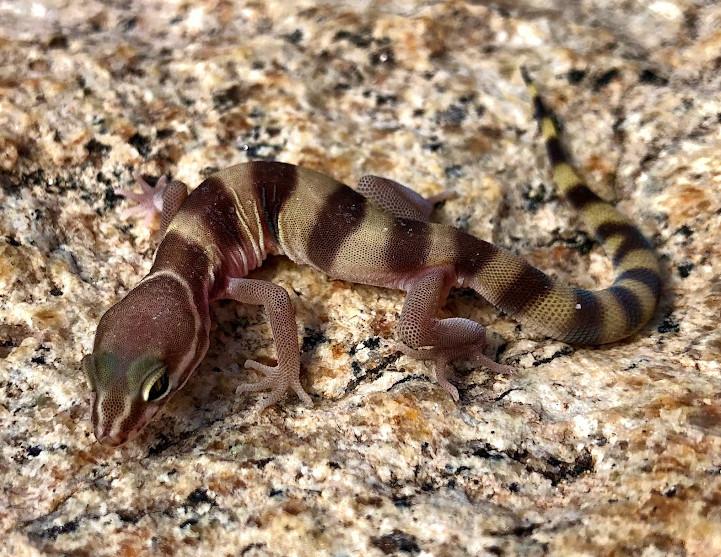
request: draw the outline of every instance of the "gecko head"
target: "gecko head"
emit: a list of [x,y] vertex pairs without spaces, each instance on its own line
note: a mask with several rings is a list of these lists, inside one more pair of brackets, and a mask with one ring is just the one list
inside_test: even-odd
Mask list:
[[92,420],[95,436],[101,444],[119,446],[132,439],[158,414],[175,392],[181,388],[207,350],[207,332],[184,284],[161,279],[147,278],[102,316],[96,332],[93,353],[83,358],[82,367],[93,394]]
[[82,363],[84,373],[94,393],[92,419],[95,436],[100,443],[117,447],[134,438],[147,423],[161,410],[171,393],[170,371],[162,358],[154,355],[138,357],[130,361],[123,361],[115,352],[101,351],[84,357]]

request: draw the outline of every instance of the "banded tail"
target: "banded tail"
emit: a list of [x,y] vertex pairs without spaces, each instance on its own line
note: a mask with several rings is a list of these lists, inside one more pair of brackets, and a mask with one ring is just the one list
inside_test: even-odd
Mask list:
[[492,303],[517,319],[559,340],[580,344],[600,344],[612,342],[629,336],[645,324],[654,313],[661,291],[661,282],[658,259],[652,246],[635,225],[627,218],[589,189],[573,166],[561,143],[559,130],[553,113],[545,104],[527,71],[522,69],[522,75],[532,97],[535,118],[544,141],[551,165],[553,180],[559,191],[580,214],[585,224],[612,258],[616,277],[611,287],[598,291],[590,291],[556,283],[545,274],[505,251],[497,252],[488,265],[482,265],[472,277],[468,277],[466,282]]

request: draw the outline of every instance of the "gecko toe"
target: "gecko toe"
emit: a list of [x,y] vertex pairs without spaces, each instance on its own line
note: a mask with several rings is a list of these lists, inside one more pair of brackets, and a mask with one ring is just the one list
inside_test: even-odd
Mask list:
[[145,180],[140,173],[136,173],[134,176],[136,186],[140,187],[140,192],[134,190],[133,186],[114,189],[114,193],[125,198],[135,205],[123,210],[121,214],[124,218],[135,218],[142,219],[145,226],[152,230],[157,229],[157,222],[163,210],[163,194],[169,185],[168,179],[164,175],[160,177],[154,188]]
[[484,343],[474,343],[451,347],[435,347],[412,348],[401,342],[395,343],[395,349],[410,357],[421,360],[430,360],[434,362],[436,382],[449,394],[454,401],[459,402],[459,391],[450,381],[454,374],[449,367],[450,362],[459,359],[467,358],[495,373],[507,375],[513,371],[513,367],[497,363],[483,353]]
[[241,385],[236,389],[236,393],[255,392],[269,390],[270,392],[261,402],[261,406],[260,411],[278,402],[285,396],[288,391],[292,389],[304,404],[308,406],[313,406],[311,397],[306,393],[298,379],[293,377],[294,374],[278,366],[270,366],[251,360],[246,360],[244,367],[248,369],[253,369],[265,375],[265,378],[257,382]]
[[477,350],[472,353],[473,360],[495,373],[506,375],[510,374],[515,370],[512,366],[501,364],[488,357],[480,350]]
[[276,366],[269,366],[258,362],[254,360],[245,360],[244,368],[249,369],[253,369],[265,375],[269,380],[273,376],[276,371]]
[[311,407],[313,406],[313,402],[310,396],[303,388],[299,381],[291,385],[292,389],[303,403],[307,406]]
[[452,370],[449,374],[448,367],[448,359],[444,358],[435,358],[435,371],[436,381],[440,387],[444,389],[451,397],[455,402],[459,402],[459,394],[458,390],[449,380],[449,375],[453,375]]
[[269,379],[265,379],[260,381],[252,383],[246,383],[239,385],[236,389],[236,394],[240,394],[247,393],[257,392],[269,389],[273,387],[274,383]]

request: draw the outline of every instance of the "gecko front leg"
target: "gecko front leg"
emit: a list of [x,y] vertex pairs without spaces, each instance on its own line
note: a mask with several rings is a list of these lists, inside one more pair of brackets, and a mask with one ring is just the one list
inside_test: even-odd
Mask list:
[[239,393],[270,390],[269,394],[261,403],[260,411],[278,402],[291,388],[305,404],[312,405],[312,400],[304,390],[300,382],[300,354],[294,308],[285,289],[267,281],[241,278],[230,279],[227,287],[221,298],[228,298],[244,303],[264,306],[269,319],[275,343],[278,363],[274,366],[268,366],[252,360],[246,360],[244,367],[257,370],[266,375],[260,382],[241,385],[235,392]]

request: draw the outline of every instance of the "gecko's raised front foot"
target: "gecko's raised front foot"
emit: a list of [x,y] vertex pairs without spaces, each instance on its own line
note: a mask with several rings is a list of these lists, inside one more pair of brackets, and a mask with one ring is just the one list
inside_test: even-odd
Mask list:
[[168,185],[168,180],[164,175],[159,178],[154,188],[144,179],[140,173],[136,173],[134,176],[136,184],[140,186],[141,192],[139,193],[134,190],[132,186],[127,188],[116,188],[113,193],[125,197],[136,204],[121,211],[123,217],[142,218],[146,226],[152,228],[156,228],[158,219],[161,214],[163,206],[163,195]]
[[396,344],[396,348],[404,354],[413,358],[421,360],[431,360],[435,362],[435,375],[437,384],[447,391],[456,403],[459,399],[458,389],[449,380],[455,376],[453,372],[449,367],[450,362],[457,359],[471,359],[476,362],[496,373],[507,374],[513,371],[511,367],[496,362],[483,353],[484,343],[479,343],[450,347],[427,347],[414,349],[400,342]]
[[236,390],[237,394],[270,390],[270,393],[261,401],[259,411],[260,412],[281,400],[286,394],[289,389],[292,389],[305,405],[312,406],[312,399],[305,391],[302,386],[299,379],[299,370],[291,370],[281,367],[280,365],[270,366],[262,364],[253,360],[246,360],[244,367],[248,369],[253,369],[264,374],[265,378],[257,382],[244,384],[240,385]]

